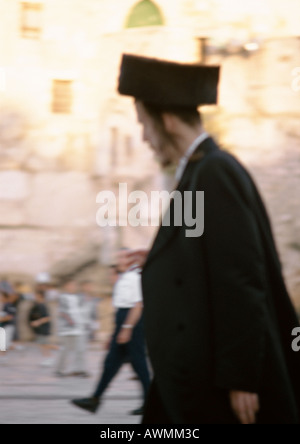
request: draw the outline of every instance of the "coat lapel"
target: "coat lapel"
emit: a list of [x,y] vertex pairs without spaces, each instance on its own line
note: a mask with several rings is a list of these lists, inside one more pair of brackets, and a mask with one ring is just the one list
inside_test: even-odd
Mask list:
[[[151,249],[144,267],[144,270],[153,259],[169,242],[175,235],[181,227],[179,226],[174,226],[174,200],[172,199],[164,217]],[[209,138],[200,144],[190,159],[184,172],[184,173],[175,190],[183,193],[188,190],[191,179],[193,175],[193,171],[196,165],[203,160],[208,153],[218,148],[212,138]],[[164,221],[167,222],[170,220],[170,225],[164,225]]]

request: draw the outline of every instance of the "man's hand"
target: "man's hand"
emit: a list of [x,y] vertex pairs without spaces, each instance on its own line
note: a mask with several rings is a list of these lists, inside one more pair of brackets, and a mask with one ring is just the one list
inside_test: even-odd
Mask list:
[[129,251],[127,254],[125,251],[124,255],[126,259],[126,264],[128,268],[132,266],[133,265],[138,265],[139,267],[143,267],[147,259],[148,253],[149,255],[149,250],[143,249],[138,249],[140,250],[135,250]]
[[69,326],[74,326],[75,324],[75,323],[71,317],[66,313],[63,313],[63,311],[60,315],[62,318],[66,320]]
[[107,352],[110,348],[112,341],[112,337],[110,337],[105,343],[104,348]]
[[117,343],[121,345],[121,344],[125,344],[129,342],[130,342],[132,335],[132,329],[126,328],[127,329],[123,328],[120,331],[120,332],[117,337]]
[[259,410],[259,400],[258,395],[246,392],[238,391],[230,391],[230,399],[231,407],[241,423],[242,424],[256,424],[256,415]]
[[33,327],[38,327],[40,325],[39,320],[35,320],[37,321],[33,321],[29,324]]

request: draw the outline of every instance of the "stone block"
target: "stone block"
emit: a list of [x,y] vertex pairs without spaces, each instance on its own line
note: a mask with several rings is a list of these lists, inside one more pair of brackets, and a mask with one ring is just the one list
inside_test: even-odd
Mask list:
[[96,193],[93,189],[91,182],[87,174],[71,172],[69,173],[47,173],[35,175],[32,182],[32,193],[29,200],[26,202],[27,224],[47,227],[86,227],[95,224],[96,210]]
[[24,207],[23,202],[16,202],[5,200],[0,200],[0,226],[17,226],[25,224],[26,220],[26,216],[24,212]]
[[25,199],[29,196],[30,192],[30,177],[27,173],[19,171],[0,171],[0,200],[9,201],[21,201]]

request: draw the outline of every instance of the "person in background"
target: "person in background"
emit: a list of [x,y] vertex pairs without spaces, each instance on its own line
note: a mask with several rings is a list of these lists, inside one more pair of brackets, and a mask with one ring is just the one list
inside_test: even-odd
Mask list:
[[53,342],[53,338],[57,337],[57,333],[58,327],[57,328],[58,310],[58,304],[60,292],[56,284],[51,276],[48,272],[39,272],[35,277],[35,287],[37,291],[43,291],[45,298],[45,302],[47,306],[51,319],[51,338],[49,341],[49,348],[53,350],[58,350],[58,345]]
[[32,293],[32,289],[30,285],[24,282],[20,281],[16,281],[13,286],[16,292],[16,293],[21,294],[24,300],[32,300],[34,299],[34,295]]
[[47,272],[39,272],[35,277],[35,281],[36,289],[39,290],[43,291],[45,295],[45,299],[47,302],[56,301],[58,300],[59,296],[59,292],[58,290],[53,283],[52,279],[49,273]]
[[35,290],[35,303],[32,308],[29,315],[30,326],[32,327],[36,335],[37,342],[40,346],[42,356],[45,358],[40,365],[45,366],[51,366],[53,363],[53,359],[51,359],[51,353],[50,351],[51,347],[49,344],[49,339],[51,327],[49,311],[45,302],[45,293],[41,290]]
[[[143,309],[141,289],[141,280],[140,271],[134,267],[128,268],[124,261],[125,249],[121,249],[118,255],[118,270],[114,269],[112,273],[112,277],[115,281],[113,292],[113,304],[116,310],[116,318],[115,329],[109,345],[109,350],[104,363],[104,368],[98,384],[91,398],[73,399],[72,403],[77,406],[92,413],[96,412],[100,404],[102,395],[105,391],[124,363],[129,361],[132,365],[143,387],[144,400],[146,399],[150,383],[150,377],[146,359],[142,314]],[[137,416],[143,413],[143,407],[130,412]],[[116,273],[117,272],[119,277],[117,280]]]
[[93,281],[89,280],[85,280],[80,283],[80,304],[83,318],[84,326],[84,330],[86,334],[86,341],[93,340],[94,338],[95,331],[99,329],[98,314],[97,312],[98,308],[99,299],[95,295],[95,286]]
[[2,363],[6,362],[7,358],[6,353],[10,350],[12,342],[15,329],[14,323],[16,314],[16,309],[11,300],[12,294],[14,293],[13,289],[10,284],[6,281],[2,281],[0,284],[0,295],[2,308],[0,314],[0,327],[5,330],[5,345],[6,351],[0,352],[1,359]]
[[[59,319],[58,333],[61,340],[61,347],[56,367],[56,377],[69,376],[77,376],[84,377],[88,376],[85,371],[84,360],[82,345],[82,337],[84,333],[83,326],[84,324],[80,306],[80,298],[78,294],[78,285],[73,279],[69,279],[63,286],[63,290],[60,296],[58,313]],[[68,358],[72,358],[72,371],[69,373],[65,373]]]
[[22,293],[18,292],[15,286],[12,286],[12,290],[13,290],[10,296],[10,300],[11,304],[15,307],[14,330],[13,341],[13,348],[20,351],[24,349],[24,346],[21,340],[20,333],[20,322],[22,322],[21,317],[21,307],[22,303],[25,299],[24,295]]
[[95,298],[94,282],[87,280],[80,283],[78,296],[79,300],[82,333],[78,338],[78,353],[80,354],[82,363],[81,368],[81,376],[89,377],[87,370],[87,353],[89,341],[94,332],[96,328],[97,310],[97,303],[98,299]]

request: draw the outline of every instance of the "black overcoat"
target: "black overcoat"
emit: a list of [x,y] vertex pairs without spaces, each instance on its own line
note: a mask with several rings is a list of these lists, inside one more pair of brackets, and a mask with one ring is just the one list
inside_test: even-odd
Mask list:
[[[190,227],[173,225],[174,201],[170,204],[171,226],[161,226],[142,272],[146,340],[154,373],[155,390],[171,423],[213,424],[233,423],[237,421],[231,409],[229,401],[229,390],[239,390],[259,394],[260,411],[257,417],[257,423],[299,423],[300,401],[300,354],[292,350],[292,331],[299,323],[285,286],[268,216],[254,182],[246,170],[233,156],[218,148],[212,138],[208,138],[198,148],[190,161],[178,186],[177,191],[192,191],[193,199],[188,205],[196,205],[196,191],[204,191],[204,234],[199,237],[187,237],[186,232]],[[151,395],[143,423],[151,422],[151,408],[157,408],[157,399],[153,402]]]

